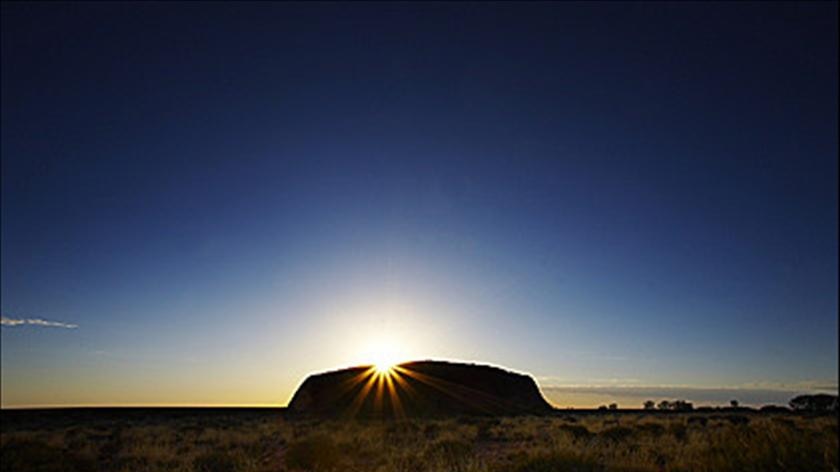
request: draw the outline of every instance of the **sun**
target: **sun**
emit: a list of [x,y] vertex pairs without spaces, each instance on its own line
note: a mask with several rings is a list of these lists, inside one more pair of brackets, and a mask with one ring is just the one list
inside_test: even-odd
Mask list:
[[404,360],[402,352],[395,343],[387,341],[377,341],[369,345],[367,349],[367,353],[366,357],[377,373],[382,375],[389,374],[398,364]]
[[394,351],[389,349],[380,349],[373,355],[372,359],[373,366],[376,372],[380,374],[388,374],[400,361],[400,360]]
[[374,365],[374,369],[378,374],[385,375],[390,374],[390,373],[396,364],[396,362],[388,361],[377,361]]

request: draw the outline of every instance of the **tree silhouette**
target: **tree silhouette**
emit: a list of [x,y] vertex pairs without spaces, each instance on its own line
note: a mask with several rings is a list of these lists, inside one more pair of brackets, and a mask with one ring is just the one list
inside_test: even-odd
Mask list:
[[684,400],[676,400],[671,404],[671,408],[676,411],[693,411],[693,404]]
[[646,400],[643,405],[645,410],[653,410],[655,407],[655,402],[651,400]]
[[684,400],[673,400],[675,401],[662,400],[658,405],[658,409],[662,410],[681,411],[692,411],[694,408],[692,403]]
[[739,404],[738,400],[733,399],[733,400],[730,401],[730,406],[733,408],[738,408]]
[[814,395],[800,395],[790,400],[789,404],[792,409],[799,411],[809,411],[820,412],[837,411],[838,398],[836,395],[820,394]]

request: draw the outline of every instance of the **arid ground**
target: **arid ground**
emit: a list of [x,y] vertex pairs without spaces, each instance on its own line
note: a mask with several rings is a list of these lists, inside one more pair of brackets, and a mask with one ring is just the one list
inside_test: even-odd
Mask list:
[[316,471],[656,471],[838,471],[838,421],[836,415],[811,416],[788,413],[745,413],[717,412],[695,413],[558,411],[557,415],[538,417],[483,418],[467,417],[436,420],[369,421],[310,421],[285,419],[283,409],[81,409],[73,410],[2,411],[2,471],[179,471],[186,472],[307,470]]

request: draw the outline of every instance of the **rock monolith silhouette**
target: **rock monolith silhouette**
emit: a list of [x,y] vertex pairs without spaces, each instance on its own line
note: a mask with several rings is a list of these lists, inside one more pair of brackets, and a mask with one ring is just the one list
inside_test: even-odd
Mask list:
[[370,418],[437,417],[464,415],[498,416],[503,415],[544,414],[553,410],[542,396],[534,380],[530,376],[507,371],[493,366],[435,361],[419,361],[400,364],[384,374],[371,366],[358,367],[310,375],[294,394],[288,410],[291,416],[331,418]]

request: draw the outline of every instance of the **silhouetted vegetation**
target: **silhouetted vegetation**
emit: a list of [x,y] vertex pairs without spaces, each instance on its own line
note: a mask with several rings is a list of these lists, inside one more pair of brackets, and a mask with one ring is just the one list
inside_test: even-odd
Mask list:
[[705,427],[708,423],[708,417],[704,416],[693,416],[687,419],[688,426],[689,425],[698,425],[701,427]]
[[777,405],[765,405],[760,407],[760,411],[764,413],[785,413],[790,412],[790,409],[786,407]]
[[217,472],[324,471],[449,471],[482,472],[532,471],[745,472],[832,472],[838,469],[838,418],[833,415],[786,411],[782,414],[748,412],[726,407],[709,414],[693,412],[593,412],[495,418],[463,416],[443,419],[377,420],[290,420],[279,410],[264,410],[258,415],[246,409],[226,412],[165,413],[152,409],[141,415],[127,410],[122,419],[115,412],[104,415],[49,412],[3,422],[0,436],[1,472],[56,471],[126,472],[143,471]]
[[633,434],[635,432],[630,428],[622,426],[612,426],[603,430],[599,433],[599,437],[607,439],[615,442],[619,442],[624,440]]
[[330,470],[336,467],[340,461],[341,455],[332,438],[327,433],[322,433],[299,440],[290,443],[286,452],[285,462],[288,467],[292,469],[313,470]]
[[568,425],[564,424],[559,426],[559,429],[568,433],[575,439],[580,440],[587,439],[594,435],[585,426],[579,425]]
[[567,470],[580,472],[601,471],[603,469],[594,458],[585,456],[582,454],[571,451],[556,451],[554,452],[546,453],[533,456],[526,456],[516,462],[510,469],[515,472],[544,472],[563,471]]
[[646,422],[644,423],[640,423],[636,425],[636,429],[641,432],[652,436],[657,437],[661,435],[665,432],[665,427],[658,422]]
[[838,398],[836,395],[820,394],[814,395],[801,395],[794,398],[790,401],[790,407],[795,410],[799,411],[818,412],[836,412],[838,408]]
[[691,411],[694,409],[693,404],[684,400],[676,400],[672,401],[666,400],[662,400],[658,405],[658,409],[662,410],[671,411]]
[[93,457],[77,450],[59,445],[54,445],[38,439],[13,438],[8,441],[4,440],[0,449],[0,471],[5,472],[21,471],[58,472],[68,472],[93,470],[96,465]]

